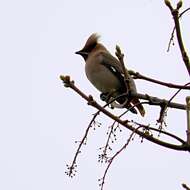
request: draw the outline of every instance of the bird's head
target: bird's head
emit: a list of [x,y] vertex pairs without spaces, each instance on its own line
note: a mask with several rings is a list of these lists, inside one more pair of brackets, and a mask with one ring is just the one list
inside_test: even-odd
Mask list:
[[80,50],[74,53],[81,55],[84,59],[85,61],[88,57],[89,53],[91,53],[97,45],[98,43],[98,41],[100,37],[97,33],[93,33],[87,40],[84,47]]

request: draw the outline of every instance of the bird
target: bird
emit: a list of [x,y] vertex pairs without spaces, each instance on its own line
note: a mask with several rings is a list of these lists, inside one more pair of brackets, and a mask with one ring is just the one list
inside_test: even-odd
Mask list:
[[85,63],[85,72],[88,79],[93,85],[97,90],[101,92],[100,96],[102,100],[113,98],[121,105],[128,109],[133,113],[137,114],[137,109],[136,111],[135,106],[143,117],[145,114],[145,110],[143,106],[138,98],[133,98],[128,100],[128,96],[120,96],[123,94],[131,90],[137,92],[135,83],[133,78],[129,75],[129,85],[131,89],[127,89],[125,81],[124,74],[121,64],[117,58],[111,55],[111,54],[102,43],[98,42],[100,37],[97,33],[93,33],[87,40],[83,48],[75,53],[83,57]]

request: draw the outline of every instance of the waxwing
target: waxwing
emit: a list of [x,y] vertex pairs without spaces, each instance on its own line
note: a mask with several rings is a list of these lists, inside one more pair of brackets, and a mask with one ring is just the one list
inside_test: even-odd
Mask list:
[[[115,98],[120,95],[126,93],[127,89],[125,84],[123,71],[120,63],[118,59],[111,55],[107,49],[98,41],[99,37],[100,36],[95,33],[90,36],[85,44],[85,46],[80,50],[75,53],[81,55],[84,59],[86,63],[85,65],[85,69],[86,75],[89,81],[101,92],[101,96],[100,97],[105,100],[105,97],[109,97]],[[136,109],[131,105],[132,103],[136,107],[142,116],[146,115],[145,114],[145,111],[143,107],[138,98],[134,98],[129,101],[128,102],[127,96],[121,96],[123,97],[119,97],[116,101],[120,104],[126,103],[124,107],[128,109],[133,113],[137,113]],[[136,88],[134,80],[129,75],[129,80],[130,88],[132,88],[127,90],[132,90],[136,92]]]

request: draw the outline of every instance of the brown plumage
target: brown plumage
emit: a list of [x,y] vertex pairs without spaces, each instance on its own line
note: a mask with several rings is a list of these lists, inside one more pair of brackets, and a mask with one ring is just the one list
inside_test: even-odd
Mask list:
[[[99,37],[100,36],[95,33],[88,38],[88,39],[85,44],[85,46],[79,51],[75,53],[81,55],[84,59],[86,63],[85,65],[85,69],[86,75],[90,82],[104,95],[109,95],[114,98],[126,92],[127,91],[125,83],[124,78],[123,72],[119,61],[109,53],[109,52],[102,44],[98,42]],[[131,102],[138,109],[142,116],[144,116],[145,112],[144,108],[143,107],[140,103],[139,99],[135,98],[134,98],[129,102],[127,101],[127,97],[122,97],[117,99],[118,104],[124,104],[122,103],[128,102],[128,104],[124,106],[134,113],[137,113],[136,109],[131,107]],[[130,82],[130,88],[134,91],[136,91],[136,87],[133,79],[131,77],[129,78]]]

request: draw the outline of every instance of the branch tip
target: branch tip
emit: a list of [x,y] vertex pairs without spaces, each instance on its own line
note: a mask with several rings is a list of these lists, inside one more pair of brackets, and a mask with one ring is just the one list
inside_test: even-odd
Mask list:
[[121,49],[118,44],[117,46],[116,44],[116,50],[115,54],[120,61],[123,59],[124,55],[123,53],[122,55]]
[[182,6],[183,4],[182,0],[180,0],[177,4],[177,8],[175,9],[179,10]]
[[167,5],[172,12],[173,8],[169,0],[165,0],[166,7]]
[[65,87],[71,87],[71,84],[75,84],[73,83],[75,82],[70,80],[70,76],[66,75],[67,76],[61,75],[60,74],[60,78],[63,82]]

